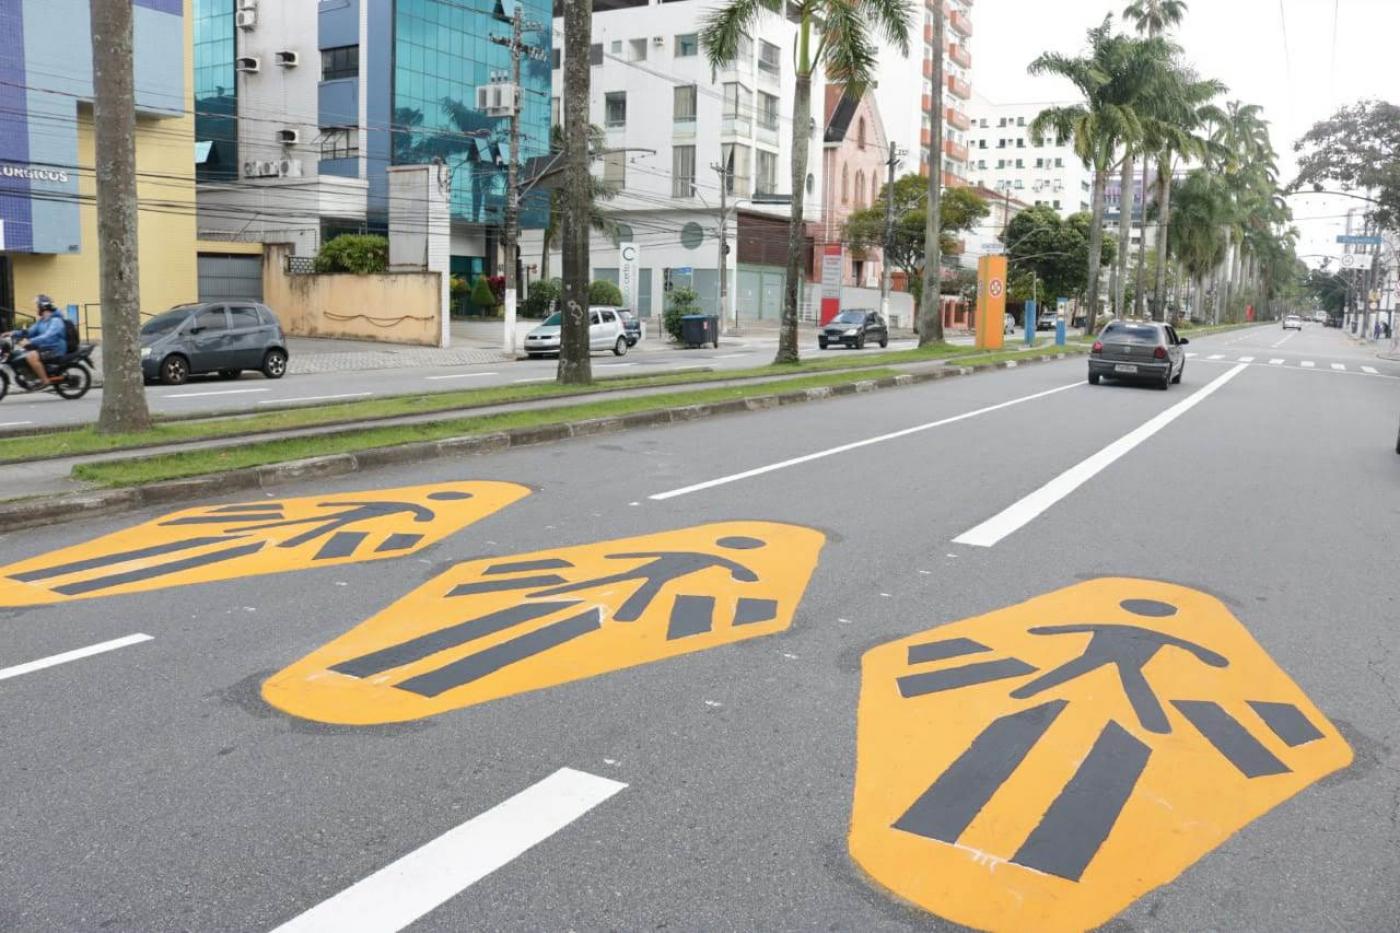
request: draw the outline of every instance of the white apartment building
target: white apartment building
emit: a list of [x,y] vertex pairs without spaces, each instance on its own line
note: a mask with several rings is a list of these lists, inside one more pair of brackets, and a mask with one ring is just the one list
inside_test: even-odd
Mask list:
[[[923,0],[917,7],[923,13],[908,57],[901,56],[891,45],[882,42],[874,94],[889,137],[905,154],[901,172],[918,171],[927,175],[932,131],[928,116],[929,86],[933,70],[933,23],[940,0]],[[969,161],[968,136],[973,124],[968,109],[972,96],[972,57],[969,46],[972,35],[971,0],[941,0],[945,15],[944,83],[943,103],[944,131],[944,186],[962,186],[971,183],[973,176]]]
[[[792,49],[797,27],[779,15],[764,12],[734,63],[712,70],[699,43],[703,17],[713,8],[708,0],[596,0],[592,26],[591,121],[605,130],[607,150],[596,171],[619,192],[601,205],[620,230],[616,238],[594,233],[590,249],[593,278],[618,280],[620,242],[633,242],[639,247],[637,311],[643,317],[659,317],[671,287],[695,287],[706,313],[719,312],[720,165],[732,168],[725,189],[728,292],[743,317],[775,319],[780,315],[791,194],[790,151],[794,82]],[[822,79],[816,76],[812,88],[812,117],[805,136],[809,145],[804,214],[812,223],[820,219],[823,192]],[[529,231],[522,239],[523,262],[539,269],[541,236]],[[554,61],[554,123],[561,123],[562,53]],[[550,276],[561,274],[558,237],[549,264]],[[554,19],[554,48],[564,47],[562,18]]]
[[1074,153],[1070,144],[1056,145],[1054,138],[1046,138],[1040,146],[1030,136],[1029,127],[1039,113],[1048,107],[1059,105],[1049,102],[997,104],[978,97],[971,108],[972,127],[968,135],[970,177],[974,184],[994,191],[1009,192],[1011,197],[1033,206],[1049,205],[1065,217],[1092,208],[1092,174]]

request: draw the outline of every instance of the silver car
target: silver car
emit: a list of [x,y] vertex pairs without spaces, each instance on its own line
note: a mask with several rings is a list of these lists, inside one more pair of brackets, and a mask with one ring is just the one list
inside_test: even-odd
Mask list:
[[1179,383],[1184,375],[1185,356],[1182,348],[1190,341],[1179,337],[1170,325],[1156,322],[1120,321],[1111,322],[1101,333],[1092,348],[1088,364],[1088,382],[1096,386],[1102,378],[1148,382],[1164,390],[1172,383]]
[[[590,307],[590,350],[595,351],[611,351],[618,356],[625,355],[630,344],[626,332],[625,324],[616,307]],[[559,354],[562,324],[561,312],[555,311],[543,323],[529,332],[523,346],[528,357]]]

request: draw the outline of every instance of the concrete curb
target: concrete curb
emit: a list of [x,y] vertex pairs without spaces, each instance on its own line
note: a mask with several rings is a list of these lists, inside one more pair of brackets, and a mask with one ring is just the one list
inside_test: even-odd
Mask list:
[[763,410],[824,399],[933,382],[984,370],[1005,369],[1061,360],[1081,353],[1058,355],[1035,355],[981,367],[946,367],[918,373],[910,373],[713,403],[671,407],[572,422],[559,422],[487,434],[462,436],[323,456],[139,486],[96,490],[0,503],[0,527],[20,529],[213,496],[238,490],[265,488],[308,479],[339,476],[366,470],[445,458],[481,454],[660,425],[686,423],[721,415]]

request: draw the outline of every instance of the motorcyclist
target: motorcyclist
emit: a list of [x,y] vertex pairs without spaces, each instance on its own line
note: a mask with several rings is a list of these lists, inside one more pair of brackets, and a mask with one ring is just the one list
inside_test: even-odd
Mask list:
[[20,347],[29,349],[23,355],[38,381],[38,385],[42,386],[61,381],[61,377],[49,378],[43,362],[47,358],[60,356],[66,351],[67,341],[65,325],[48,295],[38,295],[35,300],[37,316],[36,322],[30,328],[12,331],[9,336],[21,338]]

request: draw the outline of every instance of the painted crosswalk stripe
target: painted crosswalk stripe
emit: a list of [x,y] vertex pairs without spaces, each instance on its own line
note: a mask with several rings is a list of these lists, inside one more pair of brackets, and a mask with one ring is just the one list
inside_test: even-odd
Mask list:
[[1282,358],[1274,358],[1269,360],[1269,365],[1281,365],[1285,363],[1285,360]]
[[1220,360],[1225,358],[1225,354],[1212,354],[1205,359],[1210,360]]
[[1255,357],[1251,356],[1243,356],[1239,357],[1237,361],[1241,363],[1251,363],[1255,361]]
[[47,668],[152,640],[152,636],[140,633],[96,644],[13,666],[0,669],[0,680],[5,680]]
[[1378,370],[1376,368],[1369,366],[1361,366],[1361,370],[1365,373],[1374,375],[1378,374]]
[[1332,363],[1330,368],[1336,371],[1346,371],[1345,365],[1338,363]]
[[1307,360],[1306,361],[1302,361],[1301,366],[1307,368],[1312,368],[1316,365],[1313,361]]
[[564,767],[543,780],[442,835],[277,928],[273,933],[392,933],[406,927],[483,878],[561,830],[625,788],[627,784]]

